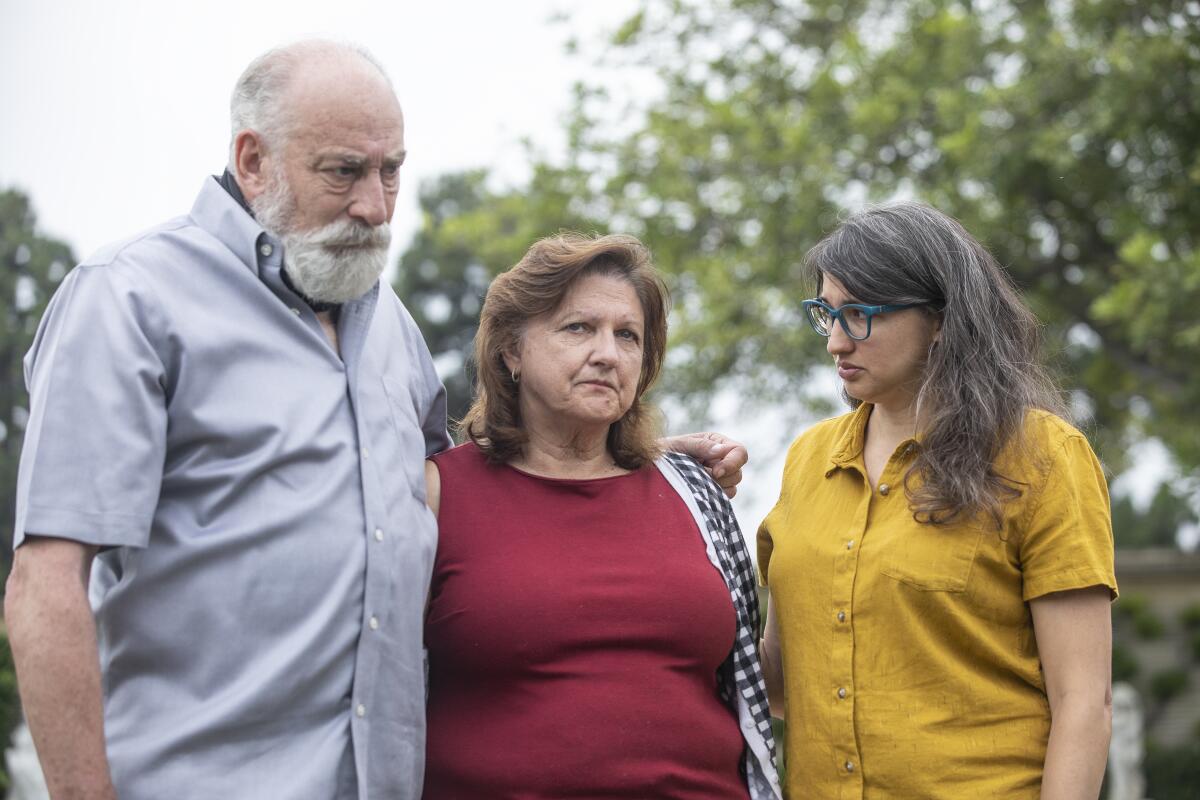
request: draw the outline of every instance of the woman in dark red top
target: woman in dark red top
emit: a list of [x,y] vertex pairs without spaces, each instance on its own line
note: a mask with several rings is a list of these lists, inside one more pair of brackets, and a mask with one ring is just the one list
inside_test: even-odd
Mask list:
[[440,800],[519,798],[777,798],[762,676],[754,657],[753,583],[739,574],[750,562],[724,497],[698,469],[679,456],[657,459],[652,411],[640,398],[660,370],[666,338],[666,294],[644,248],[632,237],[563,235],[541,241],[489,288],[476,341],[479,395],[462,424],[470,442],[434,457],[427,466],[428,498],[440,527],[426,628],[430,672],[425,797]]

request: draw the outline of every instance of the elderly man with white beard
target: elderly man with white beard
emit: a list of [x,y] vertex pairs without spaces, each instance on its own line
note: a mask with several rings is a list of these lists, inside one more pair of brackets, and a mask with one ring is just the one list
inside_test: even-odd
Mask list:
[[[230,162],[224,175],[205,181],[190,213],[97,253],[70,272],[47,309],[25,365],[31,403],[18,488],[14,565],[7,587],[6,614],[26,714],[53,798],[404,800],[421,794],[424,741],[422,618],[436,538],[435,522],[425,505],[423,459],[449,445],[443,390],[419,331],[391,288],[381,281],[404,150],[403,119],[392,86],[374,59],[353,45],[304,42],[269,52],[250,64],[234,89]],[[746,451],[732,443],[697,435],[677,444],[735,483]]]

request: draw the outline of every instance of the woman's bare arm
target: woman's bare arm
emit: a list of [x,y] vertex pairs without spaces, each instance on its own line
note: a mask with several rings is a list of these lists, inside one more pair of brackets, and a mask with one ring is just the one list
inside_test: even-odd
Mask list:
[[440,505],[440,473],[435,463],[431,460],[425,460],[425,467],[426,495],[426,504],[433,511],[435,518],[438,514]]
[[768,600],[768,609],[764,635],[760,642],[759,653],[760,661],[764,674],[771,714],[778,718],[784,717],[784,684],[778,624],[773,600]]
[[1096,800],[1105,771],[1111,730],[1111,594],[1106,586],[1094,586],[1086,589],[1058,592],[1031,600],[1030,605],[1052,718],[1041,792],[1042,800]]

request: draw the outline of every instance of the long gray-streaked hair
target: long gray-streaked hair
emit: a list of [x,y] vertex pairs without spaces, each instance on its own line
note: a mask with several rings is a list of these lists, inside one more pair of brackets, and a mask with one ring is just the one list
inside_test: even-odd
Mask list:
[[273,146],[279,146],[287,135],[290,119],[283,99],[292,76],[300,64],[315,59],[345,57],[357,57],[376,69],[388,85],[392,85],[381,63],[365,48],[355,43],[321,39],[310,39],[296,42],[267,51],[254,59],[243,72],[235,84],[230,103],[231,135],[229,157],[229,168],[234,168],[236,138],[241,131],[249,129],[256,131]]
[[[941,318],[941,338],[930,350],[915,407],[922,444],[904,479],[914,519],[943,525],[983,511],[1001,524],[1003,504],[1021,495],[1021,483],[996,471],[996,459],[1010,442],[1021,446],[1020,434],[1027,411],[1041,408],[1064,416],[1062,397],[1039,362],[1039,322],[1024,304],[1010,277],[990,253],[955,220],[924,203],[908,201],[874,207],[853,215],[807,253],[804,264],[820,290],[824,275],[835,277],[854,298],[865,304],[915,303]],[[854,409],[862,402],[842,393]]]

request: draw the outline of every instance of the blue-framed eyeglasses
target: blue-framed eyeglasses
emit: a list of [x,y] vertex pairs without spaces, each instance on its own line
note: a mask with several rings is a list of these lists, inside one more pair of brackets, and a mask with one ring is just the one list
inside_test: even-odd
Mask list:
[[846,304],[836,309],[819,299],[809,299],[802,302],[802,306],[813,329],[822,336],[828,337],[832,334],[834,322],[838,322],[847,336],[857,341],[865,340],[870,336],[873,317],[878,314],[907,309],[923,305],[922,303],[874,305]]

